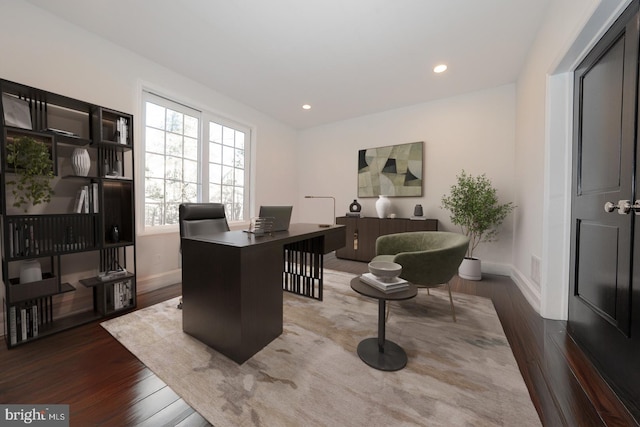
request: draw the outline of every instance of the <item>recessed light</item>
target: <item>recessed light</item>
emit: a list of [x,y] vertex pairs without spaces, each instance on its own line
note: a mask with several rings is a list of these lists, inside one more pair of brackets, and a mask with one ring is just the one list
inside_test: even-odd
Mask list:
[[311,106],[309,104],[305,104],[301,107],[306,110],[312,109],[311,108]]
[[441,73],[447,70],[447,65],[443,64],[438,64],[440,65],[435,66],[433,70],[436,73]]

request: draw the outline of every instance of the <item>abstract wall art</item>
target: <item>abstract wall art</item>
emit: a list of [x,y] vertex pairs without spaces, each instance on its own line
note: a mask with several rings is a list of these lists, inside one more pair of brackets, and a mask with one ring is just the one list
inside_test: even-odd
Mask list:
[[423,141],[403,144],[358,150],[358,197],[375,197],[382,195],[397,197],[422,197],[423,181]]

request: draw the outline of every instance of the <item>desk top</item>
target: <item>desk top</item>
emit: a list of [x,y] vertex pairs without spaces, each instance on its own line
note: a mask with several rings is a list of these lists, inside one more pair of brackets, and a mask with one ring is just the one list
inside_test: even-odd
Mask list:
[[[269,234],[258,235],[241,230],[236,230],[205,235],[198,235],[183,238],[188,239],[241,248],[251,246],[274,243],[279,244],[286,244],[312,238],[336,234],[345,233],[345,226],[341,225],[335,225],[328,227],[322,227],[317,224],[294,223],[290,225],[289,230],[285,231],[274,232]],[[344,239],[341,244],[344,245]]]

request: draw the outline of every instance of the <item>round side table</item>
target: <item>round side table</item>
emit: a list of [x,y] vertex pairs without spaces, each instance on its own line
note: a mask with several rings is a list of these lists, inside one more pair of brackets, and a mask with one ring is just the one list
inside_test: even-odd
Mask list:
[[386,339],[385,334],[385,323],[386,301],[395,300],[405,300],[413,298],[417,295],[417,287],[410,283],[408,288],[404,290],[390,293],[383,292],[361,281],[358,276],[350,281],[351,288],[358,293],[367,297],[378,299],[379,303],[378,318],[378,336],[373,338],[366,338],[359,343],[357,350],[359,357],[368,365],[374,368],[385,371],[396,371],[405,367],[407,363],[407,356],[405,351],[397,344]]

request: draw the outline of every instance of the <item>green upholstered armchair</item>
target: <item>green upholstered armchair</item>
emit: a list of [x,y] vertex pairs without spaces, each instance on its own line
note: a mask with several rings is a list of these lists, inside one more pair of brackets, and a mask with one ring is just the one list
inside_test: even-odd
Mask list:
[[401,277],[419,287],[431,288],[447,285],[452,312],[453,320],[456,321],[455,312],[449,282],[454,276],[466,253],[469,243],[469,238],[461,234],[449,232],[409,232],[385,235],[378,237],[376,241],[376,255],[372,261],[391,261],[402,265]]

